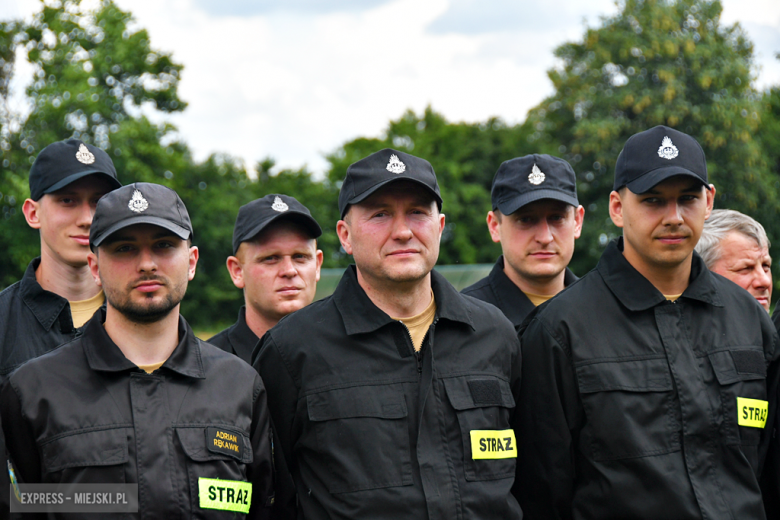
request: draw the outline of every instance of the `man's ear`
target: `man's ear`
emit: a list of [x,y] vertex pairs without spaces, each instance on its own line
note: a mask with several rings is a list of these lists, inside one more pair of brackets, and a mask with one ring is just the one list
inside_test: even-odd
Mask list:
[[40,229],[41,226],[39,213],[40,209],[40,202],[27,198],[25,201],[22,208],[26,221],[29,226],[34,229]]
[[622,210],[622,201],[621,196],[618,191],[613,191],[610,193],[609,204],[609,213],[610,217],[615,225],[620,228],[624,227],[623,217]]
[[350,233],[349,226],[344,219],[337,222],[337,228],[336,230],[341,244],[347,254],[351,255],[353,250],[351,245],[350,238]]
[[500,235],[500,230],[501,222],[498,215],[493,211],[489,211],[486,218],[487,226],[489,230],[490,236],[493,242],[499,243],[501,238]]
[[96,284],[100,287],[102,287],[102,283],[99,275],[98,260],[97,254],[94,252],[90,252],[87,257],[88,265],[91,274]]
[[245,287],[245,283],[243,279],[243,267],[239,259],[235,256],[229,256],[226,261],[226,266],[229,273],[234,284],[237,288],[242,289]]
[[189,249],[189,260],[188,279],[189,281],[193,280],[196,270],[197,262],[199,258],[199,250],[197,246],[191,246]]

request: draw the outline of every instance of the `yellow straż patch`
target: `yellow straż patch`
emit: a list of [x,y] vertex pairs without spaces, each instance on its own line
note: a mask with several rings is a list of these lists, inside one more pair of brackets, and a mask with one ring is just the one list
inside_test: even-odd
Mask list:
[[212,509],[238,512],[246,514],[250,509],[252,493],[252,484],[249,482],[204,478],[202,477],[198,479],[199,496],[199,504],[202,509]]
[[470,430],[472,457],[474,459],[496,459],[517,458],[517,450],[514,430],[510,429],[506,430]]
[[738,424],[742,426],[760,428],[765,428],[768,412],[768,401],[739,397],[737,397],[738,419]]

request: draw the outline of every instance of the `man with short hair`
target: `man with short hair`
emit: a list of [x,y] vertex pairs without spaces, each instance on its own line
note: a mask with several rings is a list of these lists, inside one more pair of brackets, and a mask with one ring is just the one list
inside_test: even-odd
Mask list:
[[105,292],[107,305],[88,322],[81,337],[18,368],[0,390],[0,410],[10,458],[21,483],[138,483],[139,518],[220,517],[228,512],[266,518],[273,498],[270,432],[264,385],[255,371],[232,355],[197,339],[179,312],[181,301],[195,273],[199,250],[191,245],[192,225],[183,202],[173,190],[156,184],[138,183],[113,191],[99,200],[89,236],[89,267],[94,280]]
[[712,208],[715,190],[708,182],[705,154],[694,138],[662,125],[629,137],[617,160],[609,207],[611,219],[624,235],[608,244],[596,268],[533,314],[521,335],[523,363],[521,410],[523,439],[520,443],[521,504],[529,519],[636,518],[766,518],[758,482],[773,429],[770,421],[776,409],[778,337],[768,314],[741,288],[708,270],[694,248]]
[[[29,178],[30,198],[26,199],[22,207],[28,226],[39,231],[41,255],[30,262],[21,280],[0,292],[0,384],[18,366],[78,336],[82,326],[104,302],[103,294],[92,278],[87,262],[90,226],[97,201],[104,194],[120,186],[114,165],[105,151],[76,139],[51,143],[41,151],[32,165]],[[0,471],[0,510],[8,510],[9,488],[8,472],[4,466]],[[0,454],[6,451],[0,434]]]
[[287,316],[264,335],[255,364],[268,388],[271,414],[298,491],[300,517],[315,520],[330,518],[518,519],[523,516],[513,493],[518,449],[514,429],[521,363],[518,338],[510,322],[493,306],[460,294],[434,270],[445,220],[439,188],[430,162],[387,148],[350,165],[338,196],[341,218],[336,227],[343,248],[356,262],[347,269],[333,295]]
[[493,211],[487,213],[487,224],[492,240],[501,244],[502,253],[488,276],[461,292],[495,305],[518,327],[535,307],[553,297],[578,278],[567,268],[573,254],[575,241],[581,233],[585,209],[578,203],[576,188],[576,176],[569,163],[562,159],[544,154],[535,154],[504,161],[494,177],[491,193]]
[[283,317],[310,304],[314,298],[324,254],[318,249],[316,240],[323,232],[307,208],[293,197],[280,194],[271,194],[246,204],[239,209],[233,235],[233,255],[227,258],[226,265],[235,286],[243,290],[245,305],[240,309],[238,319],[235,324],[209,339],[210,343],[236,355],[249,364],[252,353],[260,338]]
[[703,229],[702,235],[695,249],[710,270],[729,279],[752,294],[768,313],[770,308],[772,289],[771,257],[769,253],[770,244],[763,226],[753,218],[733,210],[713,210]]

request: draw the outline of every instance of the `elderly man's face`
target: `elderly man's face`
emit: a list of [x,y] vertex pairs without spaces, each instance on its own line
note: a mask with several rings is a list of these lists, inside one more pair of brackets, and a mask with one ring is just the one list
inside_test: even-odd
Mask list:
[[737,232],[730,232],[719,244],[721,254],[719,259],[711,266],[711,270],[731,280],[751,293],[768,312],[769,310],[772,290],[771,259],[767,248],[761,246],[752,238]]

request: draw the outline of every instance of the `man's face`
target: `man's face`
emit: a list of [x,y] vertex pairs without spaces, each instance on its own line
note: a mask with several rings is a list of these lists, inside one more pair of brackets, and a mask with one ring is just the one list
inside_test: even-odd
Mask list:
[[426,190],[415,183],[397,181],[377,191],[365,200],[350,207],[344,220],[338,221],[337,230],[342,245],[347,253],[353,255],[360,276],[371,283],[379,285],[416,282],[426,277],[434,266],[438,257],[440,241],[446,218],[438,210],[435,200]]
[[610,215],[616,226],[623,228],[624,242],[624,255],[634,267],[641,272],[649,271],[660,272],[674,269],[690,259],[693,250],[701,235],[704,223],[711,213],[715,190],[713,186],[709,191],[698,181],[686,176],[675,176],[660,183],[646,193],[636,194],[625,188],[610,194]]
[[227,266],[236,287],[244,289],[246,306],[250,307],[267,321],[275,323],[286,315],[304,307],[313,302],[324,254],[316,248],[316,240],[312,238],[298,226],[290,222],[281,222],[272,225],[253,240],[241,243],[236,255],[228,258]]
[[24,204],[23,210],[28,223],[33,229],[40,229],[42,256],[54,259],[58,262],[73,267],[86,267],[89,250],[89,237],[90,227],[98,199],[113,189],[112,185],[100,175],[89,175],[74,182],[55,192],[43,195],[37,202],[27,198]]
[[709,269],[729,279],[752,294],[765,309],[769,311],[772,289],[771,260],[768,249],[759,245],[756,240],[736,231],[732,231],[719,243],[720,257]]
[[99,246],[97,254],[90,253],[88,258],[91,271],[97,283],[103,288],[108,304],[122,314],[130,321],[138,323],[152,323],[162,319],[178,306],[184,295],[189,281],[194,277],[198,256],[198,247],[189,247],[187,242],[164,228],[148,224],[138,224],[120,230],[111,235]]
[[491,236],[494,242],[500,242],[504,256],[505,268],[513,272],[512,278],[517,277],[532,284],[546,283],[560,275],[569,263],[573,254],[575,239],[580,237],[584,213],[582,206],[576,208],[563,202],[550,199],[544,199],[527,204],[511,215],[501,215],[497,212],[489,212],[487,220]]

